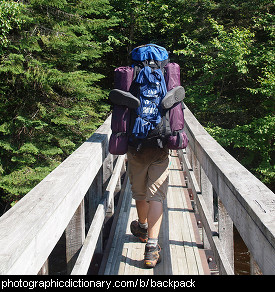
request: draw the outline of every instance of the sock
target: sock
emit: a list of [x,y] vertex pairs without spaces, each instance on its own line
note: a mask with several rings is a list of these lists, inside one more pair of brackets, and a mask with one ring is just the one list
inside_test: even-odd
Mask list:
[[158,243],[158,238],[148,238],[147,245],[148,246],[156,247]]
[[148,229],[148,223],[147,222],[145,223],[141,223],[138,221],[140,227],[144,229]]

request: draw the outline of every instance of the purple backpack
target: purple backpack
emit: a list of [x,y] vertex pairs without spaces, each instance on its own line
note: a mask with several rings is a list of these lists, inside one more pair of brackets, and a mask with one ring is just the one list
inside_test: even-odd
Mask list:
[[128,92],[132,83],[134,70],[132,67],[128,66],[126,67],[119,67],[115,69],[114,74],[114,88],[122,90]]
[[[168,138],[167,145],[168,149],[176,150],[179,149],[183,149],[187,147],[188,141],[187,135],[184,131],[184,111],[183,104],[184,103],[180,102],[175,104],[172,108],[169,109],[169,118],[171,131],[171,135]],[[180,66],[176,63],[169,63],[164,67],[165,71],[164,77],[166,81],[167,91],[169,91],[176,87],[180,85]]]
[[[130,128],[131,120],[131,109],[125,106],[114,104],[112,115],[111,126],[112,132],[109,143],[109,153],[116,155],[121,155],[127,153],[129,137],[131,134]],[[184,126],[183,102],[178,102],[168,109],[169,113],[169,120],[171,132],[168,136],[166,146],[170,149],[176,150],[186,148],[188,141],[186,134],[183,130]],[[114,84],[114,88],[129,92],[133,80],[134,68],[128,66],[126,67],[120,67],[115,69]],[[180,66],[175,63],[168,63],[164,68],[164,74],[167,90],[167,92],[180,85]]]
[[167,91],[169,91],[174,88],[180,85],[180,66],[176,63],[168,63],[164,68],[165,71],[164,76],[167,88]]
[[[112,113],[111,126],[112,132],[109,143],[109,153],[116,155],[121,155],[125,154],[128,150],[128,142],[130,122],[130,118],[131,110],[127,107],[122,105],[118,105],[114,104]],[[114,80],[114,87],[117,89],[123,90],[128,92],[130,88],[133,78],[133,73],[134,71],[132,67],[126,66],[128,67],[120,67],[115,69]]]

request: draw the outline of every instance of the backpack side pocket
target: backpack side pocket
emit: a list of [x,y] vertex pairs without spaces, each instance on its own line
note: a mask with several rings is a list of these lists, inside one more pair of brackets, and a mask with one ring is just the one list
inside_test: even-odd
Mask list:
[[183,106],[181,102],[180,102],[175,105],[169,110],[169,115],[171,132],[171,136],[168,137],[167,146],[170,149],[175,150],[187,148],[188,140],[186,133],[184,131],[184,117]]
[[112,113],[111,126],[112,132],[109,143],[109,152],[114,155],[122,155],[126,153],[128,149],[128,137],[130,122],[130,109],[124,106],[114,105],[113,111]]

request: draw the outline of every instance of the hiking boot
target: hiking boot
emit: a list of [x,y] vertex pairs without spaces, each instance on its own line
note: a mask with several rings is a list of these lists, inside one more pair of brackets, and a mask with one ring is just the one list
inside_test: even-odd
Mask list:
[[157,246],[151,246],[147,244],[146,244],[145,248],[144,259],[144,263],[145,267],[150,268],[154,268],[160,261],[161,263],[161,258],[160,253],[161,249],[159,245],[157,243]]
[[140,241],[145,243],[146,241],[147,243],[148,237],[147,229],[141,228],[138,222],[138,220],[134,220],[136,221],[132,221],[130,225],[130,229],[133,235],[139,238]]
[[178,86],[169,91],[167,93],[163,99],[161,103],[162,108],[167,109],[171,108],[174,104],[178,102],[183,100],[185,96],[185,91],[183,87],[182,86]]
[[140,104],[140,100],[130,93],[122,90],[116,89],[112,89],[109,95],[109,98],[113,104],[119,105],[123,105],[129,108],[134,109],[138,108]]

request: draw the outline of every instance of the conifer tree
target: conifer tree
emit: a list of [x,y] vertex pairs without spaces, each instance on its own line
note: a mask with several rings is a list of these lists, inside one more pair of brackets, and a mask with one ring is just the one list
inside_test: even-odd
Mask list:
[[0,111],[0,153],[1,157],[0,166],[0,192],[2,199],[10,203],[19,199],[31,189],[86,139],[90,136],[106,116],[109,110],[105,100],[107,93],[101,85],[104,75],[100,73],[108,66],[101,61],[105,53],[112,50],[112,28],[116,26],[117,19],[111,15],[111,8],[107,1],[103,0],[91,1],[42,0],[16,1],[5,0],[0,3],[1,18],[0,23],[1,52],[0,67],[0,92],[1,96]]
[[203,125],[226,149],[271,188],[274,183],[274,15],[274,3],[269,0],[258,1],[252,0],[187,0],[97,0],[93,1],[85,0],[26,0],[22,1],[2,0],[0,4],[0,131],[0,196],[9,203],[20,198],[84,141],[103,120],[110,109],[106,101],[108,90],[112,87],[114,67],[130,64],[130,50],[138,45],[151,42],[165,46],[171,52],[170,59],[180,64],[182,83],[186,90],[186,103]]

